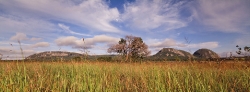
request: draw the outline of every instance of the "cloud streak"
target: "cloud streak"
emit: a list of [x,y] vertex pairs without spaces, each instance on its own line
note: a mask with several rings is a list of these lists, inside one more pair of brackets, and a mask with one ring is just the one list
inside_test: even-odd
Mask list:
[[46,35],[46,37],[53,35],[53,32],[57,32],[58,30],[54,24],[49,22],[45,20],[33,18],[29,18],[18,16],[14,16],[10,14],[8,15],[4,14],[0,14],[0,28],[1,36],[5,36],[6,34],[19,33],[23,33],[27,35],[31,35],[37,37],[42,37]]
[[62,29],[68,33],[76,35],[88,36],[92,36],[91,35],[79,33],[73,31],[68,28],[70,27],[63,24],[60,24],[59,22],[58,26]]
[[89,30],[94,31],[115,32],[121,32],[121,30],[112,25],[110,22],[115,21],[119,16],[119,11],[115,8],[109,8],[107,4],[104,1],[100,0],[85,0],[78,4],[74,4],[74,2],[70,1],[64,2],[59,0],[59,1],[44,0],[34,1],[21,1],[10,0],[6,1],[0,1],[0,5],[5,8],[5,12],[7,12],[11,14],[19,14],[23,16],[28,16],[38,18],[43,18],[49,20],[58,20],[77,25],[88,29]]
[[184,2],[180,2],[175,4],[171,4],[170,1],[158,0],[151,0],[153,1],[147,0],[138,0],[134,3],[129,3],[124,6],[125,10],[125,13],[121,15],[121,20],[125,22],[129,22],[127,24],[132,27],[137,29],[146,30],[151,30],[159,28],[165,31],[172,30],[187,26],[187,22],[184,21],[180,19],[180,13],[179,15],[180,10],[179,9],[183,3]]
[[190,8],[191,6],[193,10],[193,14],[194,18],[201,22],[205,25],[217,31],[226,32],[242,32],[247,31],[245,27],[249,26],[250,16],[250,12],[248,12],[250,7],[249,4],[250,4],[249,0],[235,0],[231,1],[227,0],[197,0],[196,5],[190,5]]

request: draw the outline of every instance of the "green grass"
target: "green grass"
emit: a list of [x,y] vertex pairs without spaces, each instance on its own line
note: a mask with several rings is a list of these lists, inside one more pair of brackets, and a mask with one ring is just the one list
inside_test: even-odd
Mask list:
[[24,62],[26,63],[18,62],[0,62],[0,92],[9,92],[18,91],[25,92],[32,91],[30,92],[45,91],[54,91],[58,92],[73,91],[87,92],[85,91],[106,92],[128,91],[137,92],[135,91],[144,92],[153,92],[157,91],[164,92],[201,92],[206,91],[207,92],[229,91],[246,92],[250,90],[250,63],[240,62],[230,62],[218,64],[215,62],[200,63],[180,62],[171,62],[151,63],[147,62],[143,63],[119,63],[97,62],[84,63],[78,62],[69,62],[65,63],[59,62],[54,63],[44,62]]

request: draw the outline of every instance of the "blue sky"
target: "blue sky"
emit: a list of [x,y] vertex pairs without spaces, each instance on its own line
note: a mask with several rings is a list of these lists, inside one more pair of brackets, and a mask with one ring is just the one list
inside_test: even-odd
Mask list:
[[[107,50],[110,45],[115,44],[122,38],[128,35],[140,36],[148,46],[151,51],[151,55],[163,48],[174,48],[189,51],[192,53],[201,48],[207,48],[212,50],[222,56],[226,56],[230,52],[234,52],[237,50],[236,45],[245,46],[250,46],[249,40],[250,38],[250,0],[34,0],[0,0],[0,52],[5,59],[19,57],[21,56],[20,48],[17,41],[20,40],[25,56],[45,51],[58,51],[56,50],[75,52],[83,53],[79,50],[85,46],[91,55],[108,54]],[[185,38],[187,38],[190,43],[186,42]],[[81,39],[84,38],[84,43]]]

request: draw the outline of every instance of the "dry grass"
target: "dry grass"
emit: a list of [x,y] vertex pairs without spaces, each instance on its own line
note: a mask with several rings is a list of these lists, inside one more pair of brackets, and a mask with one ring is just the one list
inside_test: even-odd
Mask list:
[[250,90],[250,63],[246,62],[224,62],[220,63],[216,62],[205,62],[201,63],[195,62],[154,62],[132,63],[119,63],[97,62],[91,62],[87,63],[79,62],[56,62],[52,63],[46,62],[0,62],[0,91],[69,91],[111,91],[138,91],[142,92],[161,91],[165,92],[166,91],[185,91],[183,92],[190,91],[209,91],[213,92],[222,91],[236,91],[245,92]]

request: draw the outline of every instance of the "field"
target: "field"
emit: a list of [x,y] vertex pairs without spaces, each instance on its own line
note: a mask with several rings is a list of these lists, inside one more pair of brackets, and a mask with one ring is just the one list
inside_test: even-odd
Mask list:
[[98,92],[138,92],[154,92],[158,91],[163,92],[219,92],[235,91],[240,92],[250,92],[250,62],[224,62],[220,63],[216,62],[155,62],[129,63],[120,63],[98,62],[16,62],[12,62],[0,62],[0,92],[20,92],[18,91],[26,92],[31,92],[44,91],[48,92],[52,91],[54,92],[77,91],[84,92],[88,91],[93,92],[93,91]]

